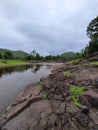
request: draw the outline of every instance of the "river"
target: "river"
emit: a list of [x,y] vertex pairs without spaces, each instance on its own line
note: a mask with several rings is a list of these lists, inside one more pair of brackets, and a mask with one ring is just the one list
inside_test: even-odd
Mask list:
[[50,74],[51,70],[46,67],[48,66],[44,65],[28,65],[24,66],[10,67],[3,68],[0,68],[0,115],[5,112],[6,107],[10,104],[21,91],[29,85],[33,83],[39,82],[41,77],[45,76],[49,74]]

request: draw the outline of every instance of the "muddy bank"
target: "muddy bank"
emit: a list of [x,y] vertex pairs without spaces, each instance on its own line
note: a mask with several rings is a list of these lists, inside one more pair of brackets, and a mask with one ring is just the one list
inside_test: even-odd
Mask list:
[[[30,86],[30,88],[26,90],[22,93],[20,95],[17,99],[15,103],[15,101],[7,108],[7,112],[1,119],[2,130],[6,129],[7,130],[53,130],[97,130],[98,128],[98,75],[98,67],[91,66],[87,66],[85,62],[81,62],[79,63],[74,65],[70,64],[71,65],[67,64],[60,66],[54,66],[54,69],[51,74],[47,77],[42,78],[40,83]],[[83,89],[78,89],[81,88]]]

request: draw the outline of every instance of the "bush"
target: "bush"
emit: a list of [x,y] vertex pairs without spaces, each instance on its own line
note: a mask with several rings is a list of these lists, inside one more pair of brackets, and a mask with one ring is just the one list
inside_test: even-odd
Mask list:
[[65,71],[67,72],[63,72],[63,75],[68,77],[72,76],[72,73],[69,71]]
[[79,107],[81,106],[81,103],[79,101],[79,96],[82,95],[83,92],[86,88],[83,86],[79,87],[74,85],[70,85],[70,90],[72,102],[75,103],[73,104]]

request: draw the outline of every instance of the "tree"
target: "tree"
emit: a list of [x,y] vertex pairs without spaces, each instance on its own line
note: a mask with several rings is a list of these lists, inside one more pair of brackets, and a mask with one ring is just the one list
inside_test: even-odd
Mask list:
[[31,55],[25,55],[24,58],[26,60],[32,60],[33,58],[33,56]]
[[98,51],[98,16],[90,22],[87,28],[87,34],[90,39],[89,45],[88,46],[88,50],[89,54],[93,53]]
[[2,54],[0,52],[0,59],[2,59]]
[[31,53],[31,56],[32,54],[35,58],[36,56],[36,51],[34,49]]
[[39,53],[36,53],[36,60],[40,60],[40,56]]
[[5,51],[4,58],[7,59],[12,59],[13,57],[12,52],[8,51]]

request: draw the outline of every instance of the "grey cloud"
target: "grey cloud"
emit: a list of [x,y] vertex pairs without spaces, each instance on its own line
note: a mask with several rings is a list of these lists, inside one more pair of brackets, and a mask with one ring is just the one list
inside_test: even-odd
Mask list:
[[19,50],[21,49],[25,51],[30,52],[34,49],[38,51],[41,55],[55,54],[62,53],[68,51],[79,51],[87,45],[89,40],[87,36],[86,35],[86,30],[87,26],[91,20],[97,16],[98,10],[97,8],[98,2],[97,0],[90,1],[88,0],[81,0],[83,1],[75,0],[60,0],[62,1],[56,0],[25,0],[14,0],[16,1],[10,0],[4,0],[0,1],[0,32],[0,47],[12,49]]

